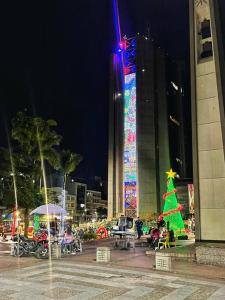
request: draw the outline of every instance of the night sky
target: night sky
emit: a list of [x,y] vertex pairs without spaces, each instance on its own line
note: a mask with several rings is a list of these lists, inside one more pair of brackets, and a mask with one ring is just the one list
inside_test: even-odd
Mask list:
[[[82,155],[84,159],[77,171],[77,176],[89,180],[96,175],[107,179],[107,166],[109,75],[109,64],[110,54],[115,49],[112,4],[112,0],[68,0],[66,1],[45,1],[41,2],[29,1],[6,1],[0,5],[0,40],[1,47],[0,64],[0,95],[1,111],[0,146],[5,145],[6,141],[4,127],[4,121],[9,122],[10,118],[19,110],[27,109],[30,114],[34,112],[44,118],[54,118],[58,123],[58,131],[63,137],[62,148],[68,148]],[[181,59],[189,57],[188,48],[189,39],[188,26],[188,0],[119,0],[122,35],[131,36],[138,32],[146,33],[148,27],[151,34],[159,45],[167,50],[170,56]]]

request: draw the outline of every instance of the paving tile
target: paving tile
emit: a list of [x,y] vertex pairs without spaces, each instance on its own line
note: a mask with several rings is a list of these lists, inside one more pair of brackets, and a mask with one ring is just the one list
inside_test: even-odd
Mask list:
[[218,300],[225,299],[225,284],[218,282],[207,280],[198,280],[198,278],[186,278],[182,276],[173,276],[166,273],[150,272],[130,270],[125,268],[118,268],[100,265],[94,265],[83,263],[66,262],[63,260],[50,264],[47,262],[39,264],[24,266],[19,269],[0,273],[0,284],[3,288],[0,292],[0,300],[33,300],[50,300],[54,299],[67,300],[112,300],[132,300],[136,299],[141,300],[184,300],[204,300],[208,299],[213,300]]
[[59,299],[66,299],[76,295],[80,295],[81,299],[82,297],[82,292],[84,292],[80,290],[76,290],[68,288],[62,288],[57,287],[50,289],[42,295],[48,296],[47,297],[58,300]]

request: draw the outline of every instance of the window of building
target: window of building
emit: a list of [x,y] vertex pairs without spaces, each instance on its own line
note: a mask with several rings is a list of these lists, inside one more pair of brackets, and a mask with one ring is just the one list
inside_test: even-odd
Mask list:
[[213,55],[212,46],[212,42],[210,41],[205,42],[202,46],[202,49],[201,58],[205,58],[210,57]]
[[210,21],[210,20],[205,19],[201,24],[201,31],[202,39],[205,39],[211,37]]

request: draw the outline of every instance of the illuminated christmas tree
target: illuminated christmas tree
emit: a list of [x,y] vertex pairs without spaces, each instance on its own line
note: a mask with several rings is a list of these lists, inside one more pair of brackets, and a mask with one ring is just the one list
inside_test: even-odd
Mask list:
[[183,206],[182,205],[178,203],[176,195],[177,190],[175,189],[174,185],[173,180],[177,172],[173,172],[171,168],[170,171],[166,172],[168,180],[167,181],[167,192],[162,196],[165,201],[163,212],[164,213],[160,215],[160,219],[164,218],[164,221],[168,224],[169,228],[169,230],[173,230],[175,235],[179,235],[184,234],[184,223],[180,212],[183,208]]

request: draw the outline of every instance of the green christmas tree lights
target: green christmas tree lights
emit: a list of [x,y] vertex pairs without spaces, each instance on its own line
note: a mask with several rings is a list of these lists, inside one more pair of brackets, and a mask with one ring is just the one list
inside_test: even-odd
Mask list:
[[165,222],[169,225],[169,230],[173,230],[175,235],[183,235],[184,233],[184,223],[180,212],[183,208],[183,206],[177,202],[176,191],[177,191],[174,186],[173,180],[177,172],[173,172],[171,168],[170,171],[166,172],[168,177],[167,184],[167,192],[162,196],[165,201],[163,212],[164,213],[160,215],[160,219],[162,219],[163,218]]

